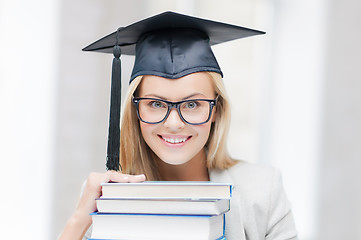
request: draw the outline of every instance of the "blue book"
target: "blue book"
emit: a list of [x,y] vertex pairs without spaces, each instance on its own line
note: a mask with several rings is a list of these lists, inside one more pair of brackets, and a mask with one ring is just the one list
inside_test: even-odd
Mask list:
[[90,239],[108,239],[112,240],[129,239],[142,239],[167,240],[171,239],[178,240],[184,239],[207,240],[224,239],[225,219],[225,214],[215,215],[183,215],[161,214],[120,214],[100,213],[96,212],[91,214],[93,221],[93,227],[92,234]]

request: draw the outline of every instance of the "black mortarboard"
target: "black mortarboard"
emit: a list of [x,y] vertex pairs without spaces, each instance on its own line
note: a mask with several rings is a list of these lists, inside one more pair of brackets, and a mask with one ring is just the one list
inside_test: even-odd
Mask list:
[[108,138],[107,165],[107,169],[112,170],[119,170],[119,161],[120,131],[119,127],[120,115],[120,85],[121,67],[119,58],[121,54],[131,55],[135,55],[135,62],[130,82],[136,77],[142,75],[154,75],[162,77],[174,79],[179,78],[191,73],[203,71],[210,71],[219,73],[223,75],[215,57],[211,49],[212,45],[250,36],[264,34],[264,32],[238,26],[193,17],[172,12],[164,12],[164,13],[145,19],[125,27],[118,28],[116,32],[110,34],[91,44],[83,49],[85,51],[94,51],[114,54],[112,72],[110,118]]

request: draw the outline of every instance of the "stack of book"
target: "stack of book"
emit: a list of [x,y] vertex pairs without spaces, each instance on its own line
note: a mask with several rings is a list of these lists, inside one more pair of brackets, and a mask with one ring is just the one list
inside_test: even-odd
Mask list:
[[225,183],[203,182],[161,182],[163,181],[149,182],[139,183],[106,183],[102,184],[102,196],[96,200],[98,212],[92,213],[93,225],[92,234],[90,239],[108,239],[112,240],[129,239],[134,240],[143,239],[187,239],[206,240],[225,239],[224,235],[225,223],[225,213],[230,210],[230,200],[232,192],[232,185]]

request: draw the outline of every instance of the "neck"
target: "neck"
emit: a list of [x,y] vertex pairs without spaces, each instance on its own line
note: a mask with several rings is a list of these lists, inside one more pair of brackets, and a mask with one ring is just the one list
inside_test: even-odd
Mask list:
[[183,164],[179,165],[174,165],[168,164],[158,158],[159,165],[158,163],[161,179],[164,181],[209,181],[208,170],[206,164],[206,155],[204,149],[197,154],[197,155],[187,162]]

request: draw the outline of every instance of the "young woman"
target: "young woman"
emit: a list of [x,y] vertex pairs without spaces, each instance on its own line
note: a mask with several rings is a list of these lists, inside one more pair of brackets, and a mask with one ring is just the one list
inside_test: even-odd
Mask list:
[[[165,30],[153,29],[136,37],[136,60],[130,85],[125,99],[121,127],[120,163],[122,172],[110,171],[102,173],[91,173],[88,178],[81,198],[76,210],[69,220],[60,239],[81,239],[85,236],[90,237],[86,233],[92,222],[90,214],[96,210],[95,199],[101,195],[101,182],[140,182],[146,180],[181,181],[204,181],[229,182],[234,185],[230,210],[226,215],[226,226],[225,235],[227,239],[234,240],[238,239],[247,240],[272,239],[276,240],[297,239],[292,213],[283,189],[279,172],[271,168],[250,164],[232,159],[227,153],[226,142],[230,116],[230,109],[222,79],[222,74],[209,47],[209,38],[211,42],[213,38],[203,22],[202,29],[194,27],[199,20],[188,16],[166,13],[166,18],[162,15],[155,16],[157,23],[165,21],[170,22],[175,31],[163,26]],[[164,49],[170,50],[172,59],[171,73],[164,69],[169,61],[164,62],[164,53],[158,53]],[[153,49],[150,61],[144,59],[149,57],[148,49]],[[182,25],[191,19],[193,21],[186,26]],[[208,54],[211,58],[198,57]],[[174,69],[183,64],[179,71]],[[155,59],[163,60],[154,64]],[[169,43],[169,47],[164,47],[164,43]],[[180,28],[176,23],[182,22]],[[154,51],[155,46],[160,51]],[[211,29],[216,28],[212,24]]]

